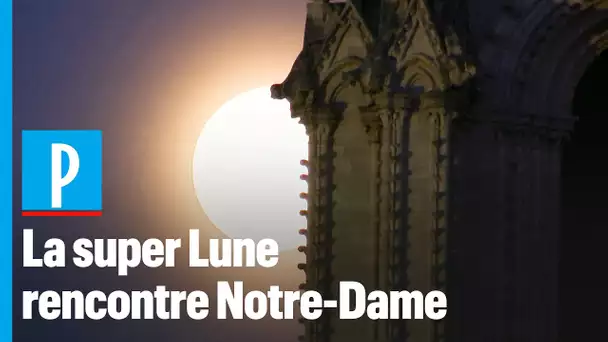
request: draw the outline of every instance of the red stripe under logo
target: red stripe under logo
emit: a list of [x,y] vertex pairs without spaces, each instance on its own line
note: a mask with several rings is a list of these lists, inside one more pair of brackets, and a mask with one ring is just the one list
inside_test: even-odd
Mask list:
[[102,211],[22,211],[22,216],[31,217],[97,217],[102,216]]

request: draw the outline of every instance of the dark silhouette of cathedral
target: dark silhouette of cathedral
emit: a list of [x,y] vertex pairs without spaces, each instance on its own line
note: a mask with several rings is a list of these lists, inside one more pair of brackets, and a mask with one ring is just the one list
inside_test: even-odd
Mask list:
[[392,0],[331,2],[309,1],[303,48],[285,82],[272,86],[273,98],[290,100],[292,113],[305,125],[310,138],[308,168],[307,242],[304,287],[321,291],[326,298],[335,297],[339,280],[357,280],[370,289],[443,290],[448,297],[448,314],[444,320],[344,321],[328,310],[321,319],[305,323],[304,341],[521,342],[605,340],[601,309],[608,305],[602,281],[608,226],[604,213],[608,211],[608,148],[605,125],[608,112],[608,0]]

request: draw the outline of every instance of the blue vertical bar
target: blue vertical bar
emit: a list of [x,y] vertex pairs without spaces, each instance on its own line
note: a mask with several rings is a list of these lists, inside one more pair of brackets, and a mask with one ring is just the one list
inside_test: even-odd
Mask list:
[[12,102],[12,0],[0,0],[0,342],[12,342],[12,221],[12,144],[12,117],[13,113]]

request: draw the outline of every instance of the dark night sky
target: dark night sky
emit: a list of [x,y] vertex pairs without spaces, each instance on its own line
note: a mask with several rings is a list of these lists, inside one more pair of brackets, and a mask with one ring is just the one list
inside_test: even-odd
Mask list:
[[[289,258],[275,270],[236,271],[188,270],[184,255],[178,255],[177,269],[137,269],[128,277],[117,277],[115,270],[70,268],[49,270],[21,268],[21,229],[34,227],[39,249],[46,238],[61,237],[68,243],[78,237],[100,238],[107,237],[184,237],[189,228],[200,228],[209,237],[218,235],[204,216],[196,200],[191,181],[191,158],[196,140],[206,118],[226,100],[242,91],[282,81],[301,47],[305,10],[305,1],[263,0],[89,0],[57,0],[53,1],[19,0],[14,3],[14,106],[15,184],[20,184],[20,130],[25,129],[100,129],[104,131],[104,216],[100,218],[21,218],[19,204],[14,207],[15,262],[14,271],[15,320],[14,340],[20,342],[37,341],[230,341],[246,339],[264,341],[295,340],[299,328],[296,322],[219,322],[211,319],[197,322],[188,320],[159,322],[109,321],[21,321],[21,290],[110,289],[151,289],[158,284],[181,290],[203,289],[213,292],[216,281],[244,278],[253,287],[267,286],[271,282],[286,286],[296,286],[301,276]],[[14,201],[20,204],[20,192],[15,190]]]

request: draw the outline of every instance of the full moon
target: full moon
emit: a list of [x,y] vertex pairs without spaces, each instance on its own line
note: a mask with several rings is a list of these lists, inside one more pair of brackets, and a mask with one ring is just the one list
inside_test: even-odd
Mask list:
[[277,240],[281,250],[293,249],[305,242],[304,238],[298,234],[298,230],[305,227],[306,219],[299,215],[299,211],[306,208],[306,202],[299,197],[299,193],[307,191],[306,183],[299,176],[307,171],[299,162],[308,156],[308,139],[304,127],[290,116],[289,103],[285,100],[275,100],[270,97],[270,87],[263,87],[245,92],[226,102],[206,123],[198,139],[193,160],[193,180],[197,197],[206,215],[217,228],[230,238],[250,238],[258,241],[265,238]]

